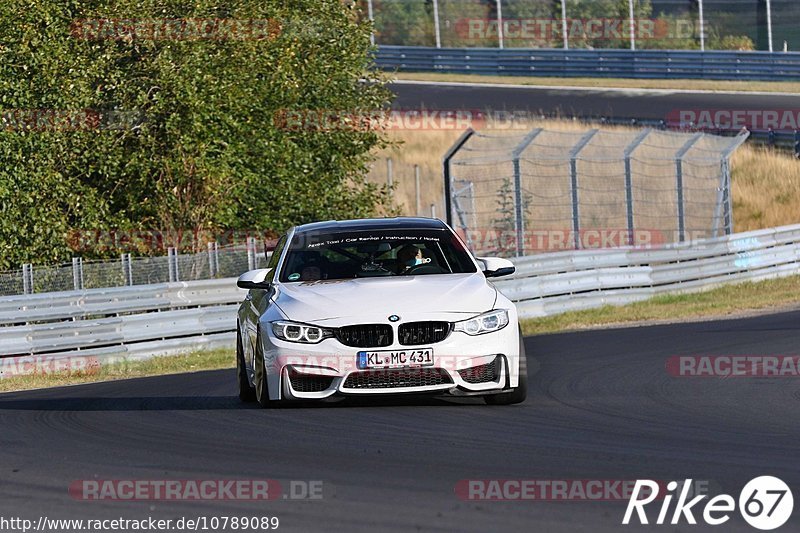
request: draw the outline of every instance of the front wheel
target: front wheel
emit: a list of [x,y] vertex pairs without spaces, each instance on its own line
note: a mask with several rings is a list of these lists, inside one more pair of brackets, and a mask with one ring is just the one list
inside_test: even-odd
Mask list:
[[527,362],[523,338],[520,332],[519,345],[519,379],[518,386],[511,391],[492,395],[484,396],[485,402],[489,405],[507,405],[516,404],[524,402],[527,396]]
[[237,370],[238,394],[241,401],[249,403],[256,400],[256,393],[255,389],[250,383],[245,362],[241,339],[240,329],[237,326],[237,344],[236,348]]
[[255,367],[255,395],[257,403],[263,408],[267,408],[276,406],[280,400],[270,400],[269,389],[265,368],[265,365],[261,343],[260,332],[257,335],[255,351],[255,359],[254,363]]

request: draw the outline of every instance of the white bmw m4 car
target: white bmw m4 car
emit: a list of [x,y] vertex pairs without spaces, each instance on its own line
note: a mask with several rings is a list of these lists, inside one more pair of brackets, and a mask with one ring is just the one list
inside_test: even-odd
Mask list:
[[240,398],[267,407],[294,400],[319,400],[350,395],[425,394],[483,397],[488,404],[511,404],[525,401],[527,390],[526,359],[515,306],[486,279],[514,273],[513,263],[501,258],[474,258],[458,235],[441,220],[418,218],[396,218],[312,223],[292,228],[279,240],[266,269],[247,272],[238,279],[238,286],[249,291],[238,312],[237,371]]

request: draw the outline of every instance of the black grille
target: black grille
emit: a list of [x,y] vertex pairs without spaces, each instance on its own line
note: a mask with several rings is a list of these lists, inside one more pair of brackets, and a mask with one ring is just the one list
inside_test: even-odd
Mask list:
[[486,364],[465,369],[459,371],[461,378],[468,383],[476,384],[496,381],[499,375],[499,359],[495,358],[492,362]]
[[449,335],[451,325],[447,322],[442,322],[430,321],[428,322],[415,322],[405,323],[399,326],[399,342],[403,345],[419,345],[436,343],[442,341]]
[[380,370],[357,372],[350,374],[345,382],[344,388],[361,389],[372,389],[429,386],[452,383],[451,379],[445,370],[437,368],[421,368],[417,369],[406,369]]
[[365,348],[390,346],[393,342],[393,335],[391,325],[375,324],[364,324],[362,325],[345,326],[340,328],[336,331],[336,337],[342,344],[353,347]]
[[327,390],[332,383],[333,377],[304,374],[300,374],[295,372],[289,372],[289,378],[293,389],[298,392],[321,392]]

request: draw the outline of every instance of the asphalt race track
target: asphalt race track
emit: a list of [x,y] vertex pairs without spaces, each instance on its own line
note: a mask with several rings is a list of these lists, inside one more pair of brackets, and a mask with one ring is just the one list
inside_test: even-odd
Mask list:
[[[487,86],[481,85],[417,83],[405,81],[390,85],[397,97],[393,105],[394,109],[465,110],[520,111],[564,116],[630,118],[653,120],[663,120],[681,110],[797,110],[800,106],[800,95],[691,92],[664,90],[552,88]],[[724,90],[724,82],[719,84]]]
[[[45,508],[49,518],[167,518],[235,515],[280,517],[282,531],[702,531],[753,531],[736,512],[725,526],[620,526],[625,502],[463,501],[454,494],[455,485],[465,479],[611,480],[645,478],[707,480],[712,495],[725,492],[736,497],[748,479],[775,474],[795,489],[795,501],[800,495],[800,414],[800,386],[795,378],[675,378],[665,372],[666,358],[673,355],[745,355],[798,354],[800,311],[725,321],[591,331],[527,338],[532,391],[525,405],[492,408],[476,400],[405,399],[392,401],[353,401],[270,410],[240,404],[234,396],[234,370],[216,371],[0,395],[0,516],[37,519]],[[322,500],[166,502],[78,501],[69,495],[68,486],[78,479],[232,479],[280,479],[284,490],[290,480],[322,480]],[[780,531],[800,531],[800,513],[796,505],[794,516]],[[658,508],[649,509],[654,521]]]

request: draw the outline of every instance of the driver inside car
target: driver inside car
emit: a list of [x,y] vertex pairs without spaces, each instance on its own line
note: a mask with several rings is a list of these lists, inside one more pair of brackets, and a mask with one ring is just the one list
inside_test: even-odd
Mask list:
[[403,273],[416,266],[430,262],[430,258],[426,260],[423,256],[421,248],[414,245],[405,245],[397,252],[398,265],[399,273]]

